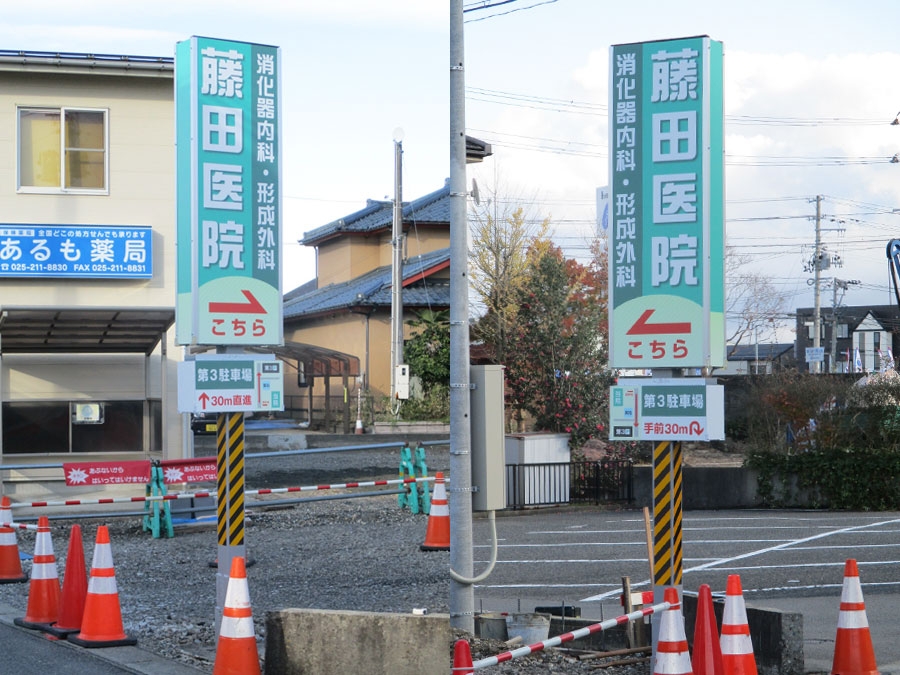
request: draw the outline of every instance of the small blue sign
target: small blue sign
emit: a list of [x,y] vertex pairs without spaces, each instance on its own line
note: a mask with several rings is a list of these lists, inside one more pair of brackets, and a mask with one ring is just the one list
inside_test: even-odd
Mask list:
[[148,226],[0,224],[0,277],[30,277],[34,278],[55,277],[143,279],[152,278],[152,228]]

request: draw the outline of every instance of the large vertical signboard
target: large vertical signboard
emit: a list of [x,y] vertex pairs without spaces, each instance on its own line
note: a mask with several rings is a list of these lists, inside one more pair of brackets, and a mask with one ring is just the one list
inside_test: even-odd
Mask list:
[[725,364],[724,314],[724,179],[722,79],[722,43],[703,37],[613,46],[611,50],[610,142],[611,182],[609,241],[611,310],[610,315],[610,366],[616,368],[678,368],[719,367]]
[[178,258],[176,341],[181,344],[230,345],[274,345],[283,343],[281,285],[281,209],[280,164],[281,125],[279,100],[280,50],[276,47],[198,37],[193,37],[176,45],[177,232]]

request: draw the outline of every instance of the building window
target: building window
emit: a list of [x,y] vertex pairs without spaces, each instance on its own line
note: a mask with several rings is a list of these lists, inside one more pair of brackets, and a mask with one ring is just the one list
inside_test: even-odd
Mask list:
[[840,339],[844,339],[849,337],[849,325],[845,323],[837,324],[837,330],[836,337]]
[[[3,454],[60,454],[64,453],[143,452],[144,401],[132,401],[105,401],[102,424],[79,424],[75,422],[72,402],[64,401],[7,402],[2,403]],[[157,409],[156,420],[150,420],[154,446],[150,449],[159,450],[161,430],[161,408]]]
[[18,171],[18,188],[24,192],[80,192],[103,193],[107,191],[108,146],[107,131],[107,114],[106,110],[63,108],[23,108],[18,109],[19,152]]
[[[815,334],[813,322],[804,322],[807,329],[807,336],[809,340],[814,340],[814,334]],[[825,337],[825,322],[820,322],[820,339]]]

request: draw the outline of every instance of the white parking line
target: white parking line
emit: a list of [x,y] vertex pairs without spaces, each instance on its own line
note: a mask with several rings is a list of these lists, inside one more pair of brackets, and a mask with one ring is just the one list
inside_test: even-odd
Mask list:
[[[801,544],[840,534],[866,532],[871,533],[873,528],[900,524],[900,519],[895,518],[887,521],[877,521],[869,524],[847,527],[820,533],[804,538],[782,543],[776,546],[760,549],[728,558],[724,558],[685,569],[684,574],[725,566],[730,563],[760,555],[793,547],[797,544]],[[611,591],[606,593],[585,598],[581,602],[605,600],[619,591]],[[642,582],[632,584],[632,588],[638,588],[651,585],[652,580],[647,579]]]

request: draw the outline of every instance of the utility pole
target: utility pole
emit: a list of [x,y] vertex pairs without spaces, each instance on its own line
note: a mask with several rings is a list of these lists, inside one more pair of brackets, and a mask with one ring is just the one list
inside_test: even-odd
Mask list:
[[[450,0],[450,299],[450,486],[448,490],[451,529],[450,536],[450,567],[460,576],[471,579],[473,572],[471,465],[470,373],[468,311],[468,276],[466,162],[464,43],[463,0]],[[474,590],[471,584],[462,584],[451,577],[449,604],[451,627],[474,633]]]
[[403,237],[402,228],[402,145],[403,133],[402,129],[396,128],[393,135],[394,145],[394,188],[392,238],[392,269],[391,316],[392,320],[391,327],[391,408],[393,412],[399,404],[399,400],[397,396],[397,366],[403,363],[403,311],[402,288],[402,241]]
[[[813,346],[818,349],[821,345],[821,339],[820,335],[821,325],[820,306],[821,254],[821,206],[822,196],[817,194],[816,202],[815,241],[814,264],[814,333]],[[821,362],[814,360],[812,367],[812,372],[817,373],[821,373]]]
[[831,341],[831,365],[830,372],[837,372],[837,328],[838,324],[837,319],[837,308],[840,303],[837,297],[837,290],[847,291],[850,285],[857,285],[861,283],[859,280],[844,280],[835,278],[833,281],[832,316]]

